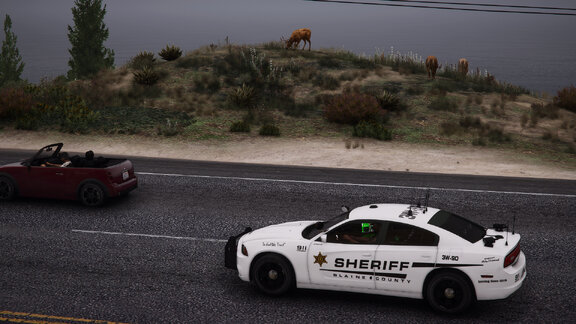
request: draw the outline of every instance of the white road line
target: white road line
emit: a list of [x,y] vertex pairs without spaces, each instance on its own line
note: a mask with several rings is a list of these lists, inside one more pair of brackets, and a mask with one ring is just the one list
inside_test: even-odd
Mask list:
[[414,186],[398,186],[390,185],[368,184],[345,183],[335,182],[312,181],[279,179],[258,178],[236,177],[217,176],[195,175],[161,173],[137,172],[138,175],[143,175],[177,177],[198,178],[204,178],[221,179],[234,180],[255,181],[268,182],[291,183],[313,184],[326,185],[352,186],[361,187],[376,187],[381,188],[404,189],[432,190],[437,191],[446,191],[467,192],[484,193],[507,194],[521,195],[538,196],[562,197],[567,198],[576,198],[576,195],[564,194],[539,193],[527,192],[502,191],[490,190],[469,189],[451,188],[422,187]]
[[112,235],[141,237],[156,238],[170,239],[183,240],[197,241],[210,242],[216,242],[218,243],[223,242],[227,242],[227,240],[215,239],[206,238],[186,237],[173,236],[163,235],[145,234],[133,233],[111,232],[107,231],[98,231],[84,230],[72,229],[72,232],[88,234]]

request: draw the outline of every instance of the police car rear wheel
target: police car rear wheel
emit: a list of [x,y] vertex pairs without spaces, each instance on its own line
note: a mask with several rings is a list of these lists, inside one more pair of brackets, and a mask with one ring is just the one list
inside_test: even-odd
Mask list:
[[429,304],[434,310],[445,313],[459,313],[467,309],[472,303],[474,299],[474,295],[467,280],[460,274],[452,272],[443,272],[434,276],[430,281],[427,287],[426,295],[426,299]]
[[269,295],[280,295],[289,291],[294,285],[294,274],[291,264],[284,258],[275,254],[267,254],[256,260],[252,269],[252,280],[257,289]]

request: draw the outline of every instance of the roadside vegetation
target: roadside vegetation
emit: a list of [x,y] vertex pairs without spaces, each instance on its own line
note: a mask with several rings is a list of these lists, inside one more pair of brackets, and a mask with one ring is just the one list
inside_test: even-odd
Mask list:
[[308,51],[285,49],[281,41],[255,45],[238,45],[227,43],[218,45],[213,44],[185,54],[178,46],[168,45],[157,53],[139,52],[124,66],[114,69],[105,69],[89,79],[72,80],[62,77],[35,85],[23,83],[9,85],[0,89],[0,128],[12,128],[35,131],[54,130],[70,133],[120,134],[175,137],[183,141],[218,140],[265,136],[278,137],[303,137],[318,136],[342,138],[343,142],[355,137],[377,140],[444,145],[469,145],[499,147],[550,159],[574,163],[576,151],[576,90],[573,86],[563,89],[553,99],[533,96],[524,88],[497,81],[493,75],[477,70],[465,75],[459,74],[455,66],[442,67],[433,81],[428,79],[424,62],[416,55],[404,55],[393,52],[366,57],[340,50],[323,49]]

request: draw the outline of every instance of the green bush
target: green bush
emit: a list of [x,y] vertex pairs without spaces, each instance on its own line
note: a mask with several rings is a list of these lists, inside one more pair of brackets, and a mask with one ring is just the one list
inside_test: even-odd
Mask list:
[[278,127],[274,125],[270,124],[266,124],[262,126],[259,131],[259,135],[264,136],[276,136],[276,137],[280,136],[280,131]]
[[41,125],[60,125],[60,131],[70,133],[87,133],[90,129],[94,128],[94,124],[99,120],[100,116],[98,113],[87,107],[84,101],[79,97],[71,95],[68,95],[55,104],[48,101],[45,101],[39,104],[36,112],[39,117]]
[[553,101],[555,105],[559,107],[564,108],[573,112],[576,112],[576,87],[572,86],[561,89],[563,90],[558,91],[557,96],[554,97]]
[[165,109],[153,108],[134,106],[116,106],[112,107],[103,107],[96,110],[100,117],[94,126],[101,132],[111,134],[136,134],[140,133],[147,134],[158,134],[166,136],[171,136],[175,135],[194,122],[194,119],[184,112]]
[[152,68],[156,59],[154,58],[154,54],[151,52],[143,51],[145,52],[141,52],[130,60],[129,67],[133,69],[140,70],[142,70],[146,68]]
[[344,93],[333,97],[327,100],[323,108],[324,116],[328,121],[342,124],[355,125],[362,121],[381,120],[385,118],[385,111],[381,109],[379,104],[375,97],[370,95],[353,92],[346,92]]
[[134,78],[134,82],[141,85],[152,86],[156,84],[160,79],[160,76],[158,72],[157,72],[153,69],[149,67],[145,67],[141,70],[140,70],[133,72]]
[[379,140],[383,140],[387,141],[392,140],[392,132],[384,127],[382,124],[374,121],[362,121],[355,126],[354,127],[353,132],[353,136],[357,137],[368,138],[374,138]]
[[172,61],[177,59],[182,56],[182,50],[178,47],[173,45],[171,46],[167,46],[159,52],[159,56],[163,58],[164,60],[168,61]]
[[230,128],[230,132],[245,132],[249,133],[251,130],[250,125],[247,121],[243,120],[243,121],[234,122],[231,126]]

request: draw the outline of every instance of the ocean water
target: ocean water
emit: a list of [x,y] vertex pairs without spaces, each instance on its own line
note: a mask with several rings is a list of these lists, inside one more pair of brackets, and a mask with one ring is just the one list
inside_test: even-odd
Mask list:
[[[105,22],[111,34],[105,45],[115,51],[116,66],[124,65],[141,51],[158,52],[168,44],[178,46],[186,52],[211,44],[224,44],[226,39],[235,44],[256,44],[288,38],[293,29],[304,27],[312,29],[312,48],[336,48],[368,56],[380,53],[389,53],[391,49],[404,54],[411,52],[423,56],[436,55],[441,64],[455,64],[460,57],[468,58],[471,69],[491,72],[499,80],[522,86],[534,91],[554,94],[562,88],[576,83],[576,16],[563,16],[475,12],[292,0],[104,0],[107,11]],[[17,44],[26,66],[22,77],[32,82],[65,74],[68,70],[70,44],[67,37],[67,26],[73,24],[71,10],[75,0],[0,0],[0,18],[9,13],[13,23],[12,30],[18,37]],[[503,0],[476,0],[475,3],[487,3],[576,8],[574,0]],[[562,11],[575,14],[576,11]]]

